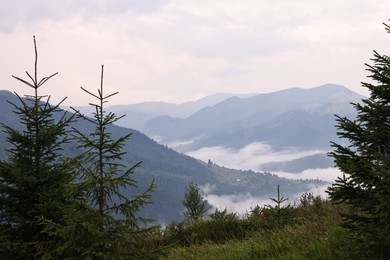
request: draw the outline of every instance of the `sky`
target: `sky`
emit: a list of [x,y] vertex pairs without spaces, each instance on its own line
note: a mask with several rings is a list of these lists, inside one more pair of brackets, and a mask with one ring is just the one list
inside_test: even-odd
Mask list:
[[100,85],[101,65],[104,65],[104,93],[120,92],[110,99],[110,104],[129,104],[147,101],[160,101],[179,103],[195,100],[216,93],[266,93],[293,87],[311,88],[328,83],[340,84],[364,95],[368,94],[359,82],[368,81],[364,63],[369,63],[374,50],[387,55],[390,41],[382,23],[389,20],[390,0],[227,0],[137,0],[0,0],[0,88],[23,94],[32,94],[33,90],[12,78],[11,75],[27,78],[25,71],[33,73],[34,63],[33,34],[36,36],[38,48],[38,76],[43,77],[58,72],[57,76],[49,80],[40,90],[41,95],[52,95],[52,101],[58,101],[67,96],[66,105],[86,105],[93,100],[80,87],[96,92]]

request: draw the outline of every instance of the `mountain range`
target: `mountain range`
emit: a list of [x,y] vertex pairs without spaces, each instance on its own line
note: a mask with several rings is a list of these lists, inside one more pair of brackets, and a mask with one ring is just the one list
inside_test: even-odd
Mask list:
[[345,116],[351,116],[355,112],[349,102],[358,102],[364,97],[342,86],[328,84],[309,89],[293,88],[271,93],[255,95],[248,98],[231,97],[213,106],[206,107],[186,118],[175,118],[168,116],[160,116],[150,120],[139,130],[151,136],[156,136],[166,144],[173,141],[188,143],[178,149],[182,151],[191,150],[200,148],[219,145],[232,148],[241,148],[253,142],[264,142],[277,149],[284,149],[289,147],[304,148],[322,148],[329,147],[329,141],[336,138],[334,127],[335,122],[334,114]]
[[[212,95],[194,101],[186,102],[181,104],[177,104],[162,102],[145,102],[136,104],[120,105],[113,105],[109,107],[109,111],[122,115],[127,115],[123,119],[117,123],[120,126],[141,130],[146,122],[154,118],[161,116],[167,116],[177,118],[185,118],[193,114],[206,107],[215,105],[233,96],[244,97],[249,97],[255,94],[241,94],[220,93]],[[77,106],[74,108],[87,113],[91,113],[93,109],[91,106]]]
[[[211,159],[218,164],[230,167],[260,171],[298,173],[312,169],[325,169],[334,167],[333,160],[326,155],[331,150],[330,141],[338,141],[335,126],[335,114],[352,118],[356,115],[352,103],[360,102],[364,97],[342,86],[333,84],[326,84],[309,89],[297,88],[292,88],[265,94],[250,94],[246,96],[222,95],[215,95],[191,104],[199,110],[195,112],[189,110],[178,116],[180,110],[185,111],[186,104],[169,106],[178,109],[164,112],[165,105],[143,103],[135,106],[143,108],[137,112],[134,105],[128,114],[132,113],[135,119],[142,118],[136,128],[159,142],[181,152],[205,161]],[[326,180],[331,180],[334,176],[323,176]],[[130,125],[129,121],[123,121],[124,125]],[[317,174],[308,177],[317,178]],[[148,110],[148,117],[143,115]],[[215,102],[207,102],[214,99]]]

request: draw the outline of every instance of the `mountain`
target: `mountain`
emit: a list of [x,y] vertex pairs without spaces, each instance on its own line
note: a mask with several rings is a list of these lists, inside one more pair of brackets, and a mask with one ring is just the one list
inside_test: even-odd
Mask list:
[[[276,140],[285,135],[284,131],[297,131],[307,129],[317,133],[325,125],[329,125],[328,116],[332,117],[336,113],[349,114],[353,112],[349,102],[360,101],[363,97],[341,86],[329,84],[310,89],[293,88],[266,94],[261,94],[246,98],[232,97],[211,107],[207,107],[186,118],[182,119],[163,116],[150,120],[141,131],[151,136],[157,136],[166,143],[173,141],[186,141],[196,139],[195,143],[203,143],[198,146],[203,147],[209,143],[205,140],[212,141],[211,145],[221,145],[229,147],[242,147],[254,141],[263,141],[273,143],[272,138]],[[320,126],[317,124],[322,120],[313,120],[318,116],[328,121]],[[228,139],[231,134],[242,139],[238,141],[234,138]],[[219,142],[214,138],[221,136],[225,136]],[[275,130],[282,133],[278,136],[274,136]],[[268,136],[270,131],[273,136]],[[244,137],[239,137],[240,133]]]
[[[125,190],[124,194],[130,195],[138,192],[154,179],[158,187],[152,195],[153,204],[145,207],[141,211],[142,216],[154,218],[160,223],[167,223],[173,220],[178,220],[182,218],[181,213],[183,209],[182,202],[189,182],[192,181],[203,187],[208,187],[206,195],[221,196],[235,196],[241,194],[249,194],[254,197],[268,197],[273,196],[277,185],[281,185],[285,197],[290,197],[297,193],[307,192],[313,184],[324,185],[324,182],[314,181],[291,180],[284,178],[280,178],[269,173],[261,173],[250,171],[231,170],[224,167],[220,167],[211,162],[207,164],[198,160],[159,144],[139,131],[114,125],[108,129],[112,134],[112,138],[117,138],[131,132],[132,136],[124,147],[125,155],[123,163],[127,166],[131,166],[142,160],[141,166],[136,169],[134,176],[138,183],[138,190]],[[15,95],[7,91],[0,91],[0,122],[15,128],[21,128],[16,114],[12,112],[12,106],[7,101],[19,105],[19,101]],[[7,156],[5,149],[11,146],[6,140],[5,132],[0,131],[0,159],[6,160]],[[71,126],[87,134],[91,132],[94,126],[84,121],[77,121]],[[69,143],[64,148],[63,154],[69,156],[78,154],[77,143]],[[54,116],[59,117],[60,113]]]
[[[331,149],[330,141],[337,141],[335,125],[335,114],[351,118],[355,116],[351,102],[359,102],[364,97],[340,85],[328,84],[309,89],[293,88],[265,94],[260,94],[245,98],[232,97],[213,106],[206,107],[186,118],[173,118],[166,115],[149,120],[141,131],[157,139],[178,151],[183,152],[204,160],[208,158],[215,159],[219,164],[223,158],[233,154],[232,159],[237,161],[237,165],[243,160],[241,152],[245,152],[256,144],[262,144],[267,146],[268,151],[252,151],[251,155],[253,160],[260,156],[267,157],[269,153],[279,155],[290,151],[290,153],[300,153],[308,150],[312,151],[295,164],[300,163],[300,167],[293,167],[305,170],[309,169],[333,167],[333,163],[324,155]],[[286,169],[285,165],[292,165],[294,159],[286,158],[282,160],[277,159],[250,165],[252,170],[270,171],[277,169]],[[214,157],[220,152],[220,162]],[[321,156],[313,157],[314,153]],[[244,164],[242,168],[249,168]],[[206,151],[212,151],[208,155]]]
[[[185,118],[195,113],[205,107],[212,106],[234,96],[245,97],[249,97],[254,94],[239,94],[239,95],[227,93],[220,93],[208,96],[207,96],[198,100],[179,104],[175,104],[163,102],[145,102],[136,104],[122,105],[112,105],[106,109],[119,115],[125,115],[127,116],[117,123],[119,124],[117,125],[129,128],[142,129],[146,122],[158,116],[167,116],[175,118]],[[84,113],[91,113],[93,109],[89,106],[74,107]]]

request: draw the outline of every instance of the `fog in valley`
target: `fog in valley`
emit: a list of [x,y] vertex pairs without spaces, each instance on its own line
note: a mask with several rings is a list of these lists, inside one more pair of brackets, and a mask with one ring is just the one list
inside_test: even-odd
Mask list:
[[[214,163],[229,168],[245,170],[252,170],[258,172],[269,171],[265,168],[261,168],[263,164],[278,162],[282,163],[317,154],[327,154],[328,151],[318,150],[313,150],[299,151],[293,148],[286,150],[276,151],[269,145],[257,142],[246,146],[238,150],[219,146],[202,148],[196,151],[189,152],[186,154],[206,162],[210,159]],[[209,185],[204,185],[202,189],[204,196],[212,207],[221,210],[227,209],[230,212],[235,212],[241,215],[251,212],[249,210],[257,205],[263,206],[266,205],[274,205],[275,203],[271,201],[270,197],[274,198],[278,195],[276,189],[274,194],[269,197],[257,197],[253,196],[249,193],[232,194],[220,196],[213,194],[213,187]],[[319,179],[329,182],[328,184],[319,186],[313,184],[309,192],[316,196],[327,197],[326,188],[338,177],[342,176],[341,172],[338,168],[330,167],[328,168],[307,169],[301,172],[272,171],[271,174],[291,179]],[[290,195],[284,205],[289,203],[294,204],[298,203],[302,193]],[[280,187],[283,197],[283,187]]]
[[[270,205],[275,207],[275,203],[269,198],[277,198],[277,191],[275,188],[275,193],[269,197],[259,197],[253,196],[249,193],[245,193],[224,195],[216,195],[211,192],[213,192],[212,187],[210,190],[210,185],[206,185],[201,187],[205,198],[212,207],[211,210],[212,211],[216,209],[221,210],[227,209],[228,212],[235,212],[240,216],[244,216],[245,214],[250,213],[251,209],[255,208],[257,205],[262,206]],[[327,198],[326,188],[327,189],[329,185],[324,185],[318,186],[313,184],[308,193],[311,193],[315,196],[319,196],[324,199]],[[293,194],[289,196],[284,196],[283,193],[282,186],[281,191],[283,197],[288,199],[280,205],[285,206],[288,204],[295,205],[299,204],[299,201],[302,195],[301,193]]]
[[[319,150],[313,150],[299,151],[293,148],[280,151],[276,151],[269,145],[262,143],[256,142],[237,150],[236,149],[221,147],[210,147],[202,148],[196,151],[187,152],[187,155],[194,157],[207,162],[209,159],[216,164],[230,168],[246,170],[250,170],[262,172],[270,170],[266,169],[261,166],[268,163],[282,162],[281,163],[313,155],[322,154],[327,154],[329,151]],[[272,172],[270,173],[283,177],[294,179],[320,179],[330,182],[341,176],[341,172],[335,168],[326,168],[324,169],[307,169],[298,173],[280,171]]]

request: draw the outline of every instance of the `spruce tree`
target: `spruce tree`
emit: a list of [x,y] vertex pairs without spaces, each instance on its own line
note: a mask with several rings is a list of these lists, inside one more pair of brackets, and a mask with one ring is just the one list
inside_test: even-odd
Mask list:
[[[343,202],[349,209],[343,214],[345,227],[349,229],[349,233],[357,244],[357,250],[359,257],[380,259],[390,255],[390,126],[390,56],[382,55],[374,51],[373,65],[366,65],[373,83],[361,83],[366,88],[371,92],[369,98],[365,99],[360,103],[353,104],[358,116],[354,119],[337,116],[337,122],[338,136],[346,141],[346,144],[331,143],[335,150],[329,154],[334,158],[336,166],[343,172],[343,177],[337,179],[333,185],[328,189],[329,197],[336,202]],[[390,26],[384,23],[386,31],[390,34]]]
[[185,217],[185,221],[188,221],[189,223],[193,223],[198,221],[202,219],[206,212],[210,209],[210,205],[208,204],[207,200],[205,200],[200,192],[200,189],[197,184],[191,183],[190,181],[188,190],[185,194],[185,196],[183,202],[182,202],[185,209],[183,213]]
[[39,254],[45,258],[71,258],[80,257],[88,259],[131,259],[143,256],[150,253],[142,246],[142,242],[150,231],[156,227],[146,228],[142,226],[152,221],[138,216],[139,210],[150,202],[151,194],[155,187],[153,180],[143,193],[134,194],[134,197],[129,198],[122,193],[127,189],[137,189],[137,184],[133,176],[134,170],[141,164],[139,163],[129,168],[124,165],[123,158],[125,154],[123,150],[125,143],[131,137],[130,133],[117,139],[113,139],[112,134],[109,130],[110,126],[121,118],[110,112],[106,112],[104,106],[108,99],[118,93],[105,95],[103,85],[103,66],[102,66],[100,87],[96,94],[82,88],[82,90],[96,99],[97,103],[89,103],[95,110],[92,118],[86,116],[75,110],[79,119],[89,122],[93,130],[87,133],[74,128],[74,138],[83,152],[75,166],[78,170],[78,180],[75,184],[69,196],[74,198],[77,206],[68,207],[66,214],[67,222],[63,225],[42,219],[42,224],[46,226],[45,233],[57,238],[58,242],[41,244]]
[[60,152],[63,144],[67,141],[67,132],[66,127],[70,124],[71,116],[66,119],[66,113],[59,109],[59,106],[65,99],[56,105],[50,105],[50,96],[41,95],[39,91],[44,84],[57,73],[38,80],[38,55],[36,43],[34,36],[35,63],[33,76],[26,72],[31,82],[15,76],[13,77],[33,89],[34,93],[23,98],[15,93],[20,103],[10,103],[14,109],[14,113],[19,116],[19,126],[15,128],[2,124],[3,130],[7,135],[7,141],[13,146],[7,151],[8,159],[0,162],[0,254],[2,259],[34,259],[36,253],[35,244],[51,239],[41,232],[42,228],[39,223],[38,217],[44,217],[59,223],[63,222],[63,209],[66,202],[64,194],[67,186],[72,180],[72,176],[69,172],[68,164],[61,160]]

